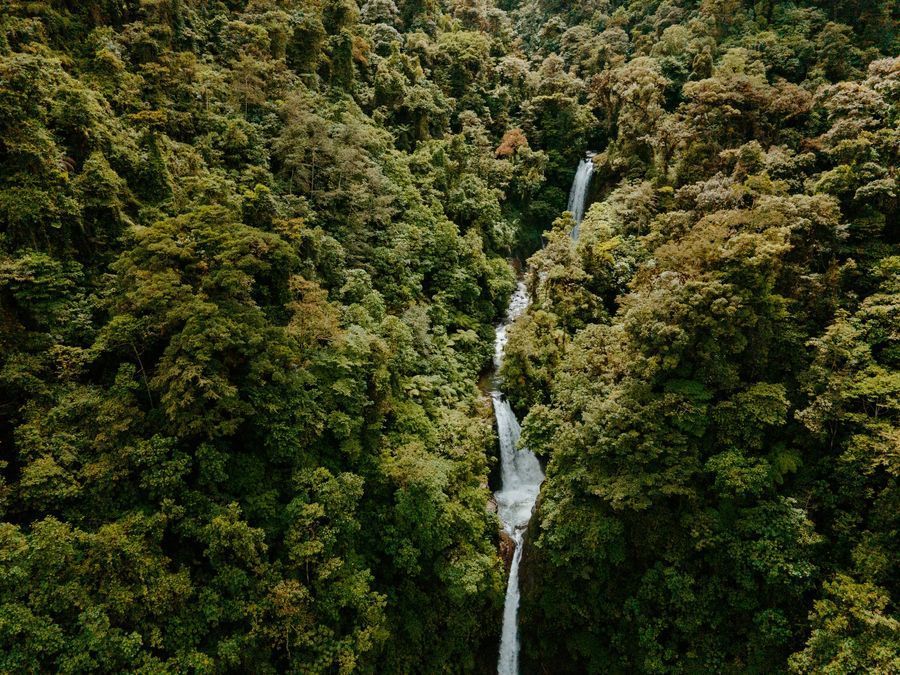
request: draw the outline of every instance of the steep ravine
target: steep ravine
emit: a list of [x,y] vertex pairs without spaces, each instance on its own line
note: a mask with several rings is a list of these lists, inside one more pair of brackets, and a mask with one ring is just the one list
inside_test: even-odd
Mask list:
[[[501,489],[494,494],[503,528],[514,548],[509,570],[498,659],[498,675],[518,675],[520,646],[518,630],[518,612],[520,597],[519,572],[525,549],[525,539],[544,476],[540,463],[530,449],[517,447],[521,431],[519,421],[501,389],[499,374],[507,341],[507,329],[527,308],[530,301],[525,284],[520,281],[510,300],[505,320],[495,329],[494,388],[491,394],[495,415],[500,449]],[[568,209],[573,215],[576,225],[572,233],[573,239],[577,239],[579,226],[586,210],[593,167],[592,157],[590,153],[579,165],[570,193]]]

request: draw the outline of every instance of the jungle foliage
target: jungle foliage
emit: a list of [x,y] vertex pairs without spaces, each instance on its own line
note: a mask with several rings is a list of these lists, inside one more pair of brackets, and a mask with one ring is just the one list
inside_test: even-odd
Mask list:
[[562,3],[532,2],[518,11],[531,48],[579,88],[599,127],[593,203],[573,243],[569,216],[560,217],[530,262],[531,309],[511,331],[504,368],[505,387],[526,417],[523,440],[548,461],[547,475],[526,552],[521,612],[526,656],[537,672],[892,673],[900,669],[900,529],[900,245],[897,175],[900,78],[895,8],[890,3],[684,2],[612,3],[600,1],[568,8]]
[[541,190],[547,157],[520,137],[498,154],[514,102],[497,103],[504,80],[494,66],[513,40],[506,16],[413,2],[326,0],[215,2],[183,0],[21,1],[3,2],[0,26],[0,672],[397,672],[483,669],[492,662],[504,587],[495,516],[487,510],[489,461],[494,445],[490,409],[475,385],[492,352],[492,326],[515,284],[508,258],[520,243],[520,215]]
[[[494,667],[505,581],[487,483],[496,446],[489,401],[475,386],[492,359],[493,328],[516,282],[510,258],[528,256],[532,307],[512,330],[502,377],[524,423],[525,441],[549,463],[522,571],[523,655],[535,672],[894,672],[900,669],[898,542],[900,427],[900,240],[897,177],[900,70],[895,4],[881,0],[740,1],[357,0],[6,0],[0,8],[0,672],[232,672],[375,673],[490,672]],[[597,151],[592,206],[574,243],[564,205],[573,170],[586,150]]]

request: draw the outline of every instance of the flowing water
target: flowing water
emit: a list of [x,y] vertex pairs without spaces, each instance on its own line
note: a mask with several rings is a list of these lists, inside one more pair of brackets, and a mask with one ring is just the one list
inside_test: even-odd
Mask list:
[[[500,444],[502,488],[495,494],[499,514],[505,530],[515,543],[515,550],[510,569],[504,611],[498,666],[499,675],[518,675],[519,640],[517,619],[519,600],[518,572],[521,561],[524,537],[544,476],[540,465],[534,454],[526,448],[516,449],[520,434],[520,425],[503,393],[494,389],[492,396]],[[507,340],[507,328],[527,307],[529,300],[525,285],[520,282],[510,301],[506,319],[496,330],[494,365],[499,371]]]
[[572,238],[578,240],[580,225],[586,212],[588,193],[594,168],[593,158],[594,154],[590,153],[579,164],[570,192],[567,210],[572,213],[574,219],[576,224],[572,231]]
[[[498,665],[498,675],[519,675],[518,607],[520,598],[519,573],[525,535],[544,477],[540,464],[534,454],[526,448],[516,449],[521,432],[520,425],[505,396],[498,388],[491,392],[500,445],[502,488],[494,494],[504,529],[516,545],[510,568],[504,610]],[[570,193],[568,210],[573,214],[576,224],[572,232],[573,239],[578,239],[579,227],[586,209],[589,188],[594,166],[590,153],[579,165]],[[524,282],[520,282],[510,301],[505,321],[496,328],[494,362],[495,372],[499,373],[507,341],[507,328],[525,311],[530,301]]]

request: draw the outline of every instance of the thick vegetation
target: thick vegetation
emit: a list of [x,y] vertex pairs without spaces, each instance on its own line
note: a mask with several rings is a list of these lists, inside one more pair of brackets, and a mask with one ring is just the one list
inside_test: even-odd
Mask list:
[[[526,419],[525,438],[549,465],[523,568],[523,650],[533,670],[551,672],[895,672],[900,670],[900,491],[900,238],[897,177],[900,71],[894,2],[679,0],[561,2],[534,0],[6,0],[0,7],[0,672],[491,672],[505,585],[487,484],[495,444],[490,409],[475,383],[491,361],[493,328],[515,284],[509,258],[533,252],[528,280],[535,303],[510,333],[504,387]],[[593,205],[573,243],[564,199],[575,165],[587,149],[596,151]]]
[[522,616],[527,658],[555,672],[896,672],[900,667],[900,519],[900,241],[897,176],[900,69],[891,3],[651,2],[619,7],[598,1],[588,10],[538,4],[553,16],[533,37],[534,48],[559,62],[559,72],[578,82],[603,134],[596,159],[595,200],[573,244],[570,219],[560,219],[530,263],[534,305],[511,333],[504,369],[508,389],[527,414],[525,441],[550,461],[526,563]]
[[517,242],[520,216],[542,186],[547,157],[516,133],[496,152],[524,84],[496,67],[513,38],[504,13],[377,0],[207,2],[184,0],[65,1],[4,3],[0,17],[0,637],[0,672],[309,672],[473,670],[492,661],[504,584],[486,483],[494,443],[489,413],[474,384],[491,354],[492,324],[505,305],[515,277],[506,259]]

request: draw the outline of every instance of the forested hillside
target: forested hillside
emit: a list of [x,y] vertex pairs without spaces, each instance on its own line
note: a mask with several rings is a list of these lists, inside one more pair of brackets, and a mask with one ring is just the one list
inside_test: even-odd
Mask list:
[[[5,0],[0,7],[0,672],[494,673],[506,580],[491,492],[497,444],[489,397],[477,386],[490,367],[495,333],[523,260],[533,304],[511,329],[501,376],[532,448],[548,469],[522,560],[521,641],[525,672],[897,672],[900,668],[900,235],[896,165],[900,149],[900,66],[896,4],[887,0],[678,0],[557,2],[546,0]],[[585,152],[595,151],[591,206],[574,241],[565,196]]]
[[514,285],[509,257],[523,210],[541,187],[546,157],[513,134],[508,151],[495,151],[526,85],[496,66],[514,42],[511,24],[502,13],[375,0],[212,2],[181,0],[4,3],[0,32],[0,346],[0,447],[3,475],[0,550],[0,672],[276,672],[400,672],[472,669],[493,663],[503,585],[495,516],[486,511],[488,462],[494,444],[489,407],[477,397],[476,379],[491,355],[492,326]]
[[550,461],[531,539],[521,613],[524,655],[543,672],[710,672],[891,673],[900,671],[900,490],[900,274],[897,171],[900,80],[894,2],[696,2],[632,3],[626,7],[539,5],[553,16],[532,37],[533,58],[557,63],[559,75],[580,89],[601,136],[595,150],[594,202],[573,245],[567,216],[555,222],[544,249],[531,258],[532,310],[511,332],[504,369],[507,389],[527,414],[523,437]]

